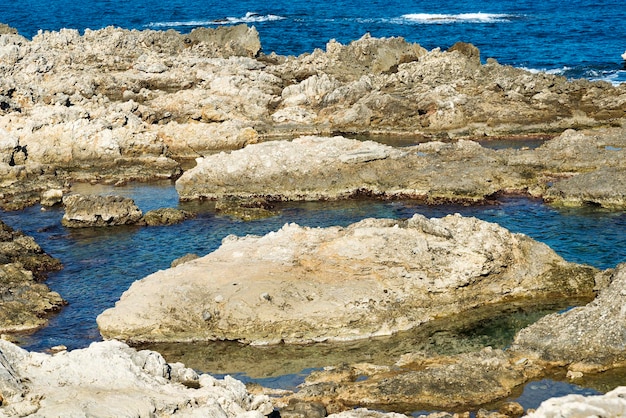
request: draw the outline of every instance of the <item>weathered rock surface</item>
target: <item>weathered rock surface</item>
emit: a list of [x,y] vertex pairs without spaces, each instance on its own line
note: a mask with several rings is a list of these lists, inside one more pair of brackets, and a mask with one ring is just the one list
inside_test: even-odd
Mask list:
[[274,210],[274,205],[266,199],[261,197],[247,198],[243,198],[230,196],[226,196],[217,200],[215,207],[217,213],[229,216],[246,221],[248,221],[265,218],[277,215],[278,212]]
[[136,342],[165,341],[235,340],[256,344],[299,343],[329,340],[352,340],[412,329],[434,319],[461,315],[473,308],[517,301],[537,304],[550,298],[593,297],[596,269],[565,262],[546,246],[519,234],[513,234],[497,225],[470,218],[455,216],[429,220],[419,214],[406,221],[368,219],[344,228],[315,229],[289,225],[262,237],[226,238],[219,249],[206,256],[154,274],[134,283],[116,304],[97,318],[102,336]]
[[41,192],[73,180],[107,182],[177,177],[181,171],[181,161],[209,155],[217,150],[236,149],[261,140],[302,134],[343,132],[433,136],[438,138],[535,133],[557,133],[569,128],[622,125],[626,110],[626,87],[582,80],[572,81],[550,74],[534,74],[490,61],[482,65],[477,48],[461,43],[446,51],[427,51],[400,38],[377,39],[366,36],[345,46],[331,40],[325,49],[298,57],[260,56],[256,29],[240,26],[231,28],[197,29],[186,36],[173,31],[130,31],[110,27],[95,31],[88,30],[81,36],[78,31],[41,32],[30,41],[7,28],[0,37],[0,203],[7,208],[37,202]]
[[239,417],[262,418],[273,410],[268,396],[248,394],[243,383],[230,377],[219,380],[207,374],[200,375],[180,363],[168,364],[158,353],[145,350],[137,351],[119,342],[113,341],[94,343],[89,348],[51,355],[26,351],[6,341],[0,340],[0,392],[3,398],[0,408],[0,415],[5,416],[120,416],[153,417],[178,416]]
[[116,226],[137,224],[142,218],[143,213],[136,205],[132,199],[119,196],[100,196],[73,194],[63,198],[63,203],[65,207],[65,212],[61,221],[64,226],[72,228]]
[[512,350],[532,355],[538,359],[560,366],[566,366],[573,371],[601,371],[614,367],[626,365],[626,352],[624,348],[626,337],[626,307],[626,264],[620,264],[612,274],[610,285],[601,291],[596,299],[584,306],[574,308],[563,313],[549,315],[521,331],[515,339]]
[[568,395],[564,397],[553,398],[543,402],[537,410],[528,414],[527,418],[565,418],[594,417],[617,418],[626,416],[626,387],[622,386],[603,395],[594,396]]
[[44,252],[35,242],[33,238],[14,230],[0,221],[0,333],[32,330],[44,326],[47,322],[46,315],[53,311],[59,310],[65,303],[57,292],[51,292],[47,286],[38,282],[44,279],[47,273],[61,268],[61,263]]
[[260,196],[277,200],[310,200],[346,198],[360,195],[387,198],[407,197],[432,200],[458,200],[481,201],[505,187],[517,175],[495,151],[483,149],[478,143],[463,140],[450,144],[431,142],[406,149],[387,146],[370,141],[360,141],[339,137],[303,137],[290,141],[277,141],[255,144],[229,154],[222,153],[206,157],[176,181],[176,187],[181,199],[215,199],[231,195],[246,197]]
[[451,143],[434,141],[407,148],[396,148],[369,141],[360,141],[337,137],[303,137],[289,141],[276,141],[250,145],[241,150],[206,157],[177,180],[176,186],[181,199],[219,199],[232,196],[250,197],[258,196],[278,200],[303,200],[334,199],[363,195],[384,198],[419,198],[429,202],[448,201],[482,202],[499,193],[529,193],[553,203],[574,205],[591,204],[614,209],[626,208],[626,128],[577,132],[570,129],[536,149],[487,149],[472,141],[462,140]]
[[192,218],[196,215],[190,212],[173,208],[161,208],[149,211],[137,222],[151,226],[166,225],[171,225],[176,224],[188,219]]
[[406,355],[392,367],[361,363],[349,366],[331,367],[321,371],[313,372],[292,399],[320,402],[332,411],[341,411],[357,406],[375,409],[398,410],[417,410],[421,409],[452,410],[462,408],[469,410],[505,397],[511,393],[514,388],[541,374],[542,368],[535,365],[522,358],[516,358],[504,351],[487,348],[481,351],[453,356],[429,357],[416,354]]

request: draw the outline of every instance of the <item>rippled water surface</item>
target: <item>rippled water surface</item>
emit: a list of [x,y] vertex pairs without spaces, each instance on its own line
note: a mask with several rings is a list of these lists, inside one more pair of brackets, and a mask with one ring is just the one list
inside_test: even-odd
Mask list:
[[[626,260],[626,214],[593,208],[552,208],[537,200],[519,197],[504,198],[497,205],[472,207],[457,205],[426,206],[410,201],[355,200],[340,202],[283,203],[278,216],[251,222],[244,222],[216,214],[212,203],[180,203],[171,182],[147,185],[136,184],[122,187],[78,185],[73,190],[84,193],[114,194],[132,197],[144,212],[161,207],[177,207],[198,212],[198,217],[178,225],[158,227],[117,227],[102,229],[67,229],[61,226],[62,208],[43,211],[37,206],[15,212],[0,212],[1,219],[13,227],[32,235],[45,250],[62,261],[65,269],[50,276],[47,283],[70,303],[61,313],[51,318],[49,326],[31,335],[21,337],[21,345],[32,350],[43,350],[61,343],[71,349],[83,347],[101,338],[94,321],[97,315],[114,304],[131,283],[157,270],[168,268],[172,260],[189,253],[204,255],[216,249],[226,235],[264,234],[291,222],[314,227],[349,224],[368,217],[409,218],[416,212],[434,218],[456,213],[497,223],[515,232],[521,232],[547,244],[568,261],[589,264],[604,270]],[[536,320],[542,313],[514,309],[509,316],[502,315],[496,320],[485,320],[467,329],[430,329],[421,334],[408,334],[365,344],[324,345],[302,348],[277,347],[261,350],[232,343],[185,346],[154,347],[165,354],[169,361],[183,361],[190,366],[207,372],[234,374],[245,380],[253,379],[269,386],[296,386],[310,368],[348,361],[383,361],[416,348],[446,354],[462,352],[486,346],[506,347],[516,330]]]

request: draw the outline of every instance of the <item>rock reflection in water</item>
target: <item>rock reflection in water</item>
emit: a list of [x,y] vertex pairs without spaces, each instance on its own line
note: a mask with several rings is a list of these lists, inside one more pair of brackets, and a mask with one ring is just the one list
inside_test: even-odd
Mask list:
[[572,300],[553,305],[546,302],[539,307],[510,306],[476,310],[460,317],[434,321],[413,331],[400,333],[390,337],[382,337],[350,342],[300,345],[251,346],[234,342],[186,343],[169,343],[149,344],[139,347],[160,352],[168,362],[180,362],[199,371],[220,374],[235,374],[238,378],[263,384],[274,381],[277,387],[286,388],[283,379],[289,381],[300,375],[298,383],[302,382],[310,370],[324,367],[365,362],[380,365],[393,365],[403,354],[417,352],[433,355],[451,355],[475,351],[487,346],[495,348],[506,348],[511,342],[515,333],[520,329],[532,323],[545,314],[561,309],[567,305],[585,303]]

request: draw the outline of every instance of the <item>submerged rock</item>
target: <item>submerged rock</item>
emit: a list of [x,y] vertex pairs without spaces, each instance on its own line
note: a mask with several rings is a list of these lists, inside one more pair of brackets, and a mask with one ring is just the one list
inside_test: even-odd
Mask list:
[[565,262],[546,246],[519,234],[513,234],[498,225],[459,216],[431,219],[417,215],[406,221],[368,219],[344,228],[310,228],[288,225],[263,237],[228,237],[220,248],[207,256],[149,276],[133,284],[116,304],[97,318],[102,336],[135,342],[233,340],[256,344],[300,343],[361,339],[415,328],[436,318],[453,317],[480,306],[518,302],[533,305],[552,298],[593,297],[595,269]]
[[470,410],[510,395],[514,389],[527,381],[540,375],[543,368],[528,362],[526,359],[516,358],[503,351],[486,348],[480,351],[453,356],[429,357],[416,354],[408,354],[392,367],[388,367],[362,363],[349,366],[329,367],[312,373],[298,391],[289,399],[298,399],[302,401],[318,401],[334,411],[342,411],[357,405],[363,407],[388,410],[452,410],[463,408]]
[[159,209],[148,211],[139,222],[150,226],[167,225],[171,225],[179,223],[191,218],[195,217],[195,214],[190,212],[173,208],[159,208]]
[[132,225],[138,223],[142,218],[142,211],[137,207],[132,199],[119,196],[94,196],[76,194],[67,196],[62,200],[65,207],[65,212],[62,219],[62,224],[67,227],[73,228],[114,226],[125,225]]
[[89,416],[100,415],[104,412],[110,416],[205,416],[262,418],[273,410],[268,396],[248,394],[243,383],[228,376],[219,380],[207,374],[200,375],[178,363],[168,364],[159,353],[144,350],[137,351],[120,342],[112,341],[91,344],[88,348],[71,351],[65,351],[52,355],[26,351],[6,341],[0,340],[0,390],[3,400],[0,406],[0,413],[4,416],[21,416],[34,414],[40,416]]
[[275,216],[279,213],[274,210],[274,205],[266,199],[261,197],[251,198],[247,198],[249,199],[227,196],[218,200],[215,205],[216,212],[239,219],[246,221],[261,219],[269,217]]

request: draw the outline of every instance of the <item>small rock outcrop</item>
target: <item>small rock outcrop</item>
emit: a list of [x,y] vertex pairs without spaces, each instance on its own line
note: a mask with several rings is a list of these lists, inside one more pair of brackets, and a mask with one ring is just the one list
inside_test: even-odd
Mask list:
[[95,343],[84,349],[60,352],[53,355],[26,351],[6,341],[0,340],[0,392],[3,398],[0,407],[0,416],[93,416],[97,415],[146,417],[159,416],[201,416],[262,418],[272,412],[272,405],[267,395],[252,395],[247,392],[243,383],[228,376],[223,379],[218,379],[206,374],[201,375],[179,363],[168,364],[159,353],[145,350],[137,351],[120,342],[112,341]]
[[417,327],[434,319],[462,315],[475,308],[515,302],[535,305],[552,298],[593,298],[596,270],[591,267],[567,263],[546,246],[520,234],[513,234],[498,225],[460,216],[431,219],[417,215],[406,221],[368,219],[344,228],[307,228],[292,224],[261,237],[226,238],[219,249],[209,255],[151,275],[134,283],[114,306],[96,318],[103,337],[135,342],[233,340],[256,344],[299,343],[352,340],[392,334]]
[[61,263],[44,252],[36,243],[33,238],[14,230],[0,221],[0,333],[5,333],[34,330],[43,326],[47,323],[46,315],[60,309],[66,303],[57,292],[53,292],[44,284],[40,282],[49,272],[61,269]]
[[173,208],[161,208],[149,211],[138,222],[149,226],[168,225],[173,225],[194,217],[196,215],[190,212]]
[[143,215],[141,210],[137,207],[132,199],[119,196],[96,196],[75,194],[63,197],[63,203],[66,209],[61,222],[66,227],[72,228],[116,226],[123,225],[131,225],[135,224],[141,220]]
[[511,349],[528,355],[557,366],[566,367],[573,372],[595,372],[626,365],[626,354],[624,347],[626,332],[626,308],[626,264],[619,264],[611,275],[609,286],[601,291],[595,300],[584,306],[573,308],[565,312],[549,315],[520,331],[515,340]]
[[226,196],[217,200],[215,207],[217,213],[246,221],[261,219],[277,215],[279,213],[274,210],[274,205],[266,199],[261,197],[249,198],[242,198],[230,196]]

